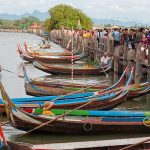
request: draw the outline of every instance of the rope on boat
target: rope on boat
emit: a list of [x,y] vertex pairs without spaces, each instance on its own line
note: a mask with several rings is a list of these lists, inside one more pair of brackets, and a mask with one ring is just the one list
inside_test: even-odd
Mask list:
[[12,71],[6,69],[1,66],[0,65],[0,70],[3,70],[10,73],[15,75],[20,78],[24,78],[23,77],[22,75],[18,75],[18,74]]
[[[60,118],[61,118],[67,115],[68,114],[69,114],[74,111],[82,108],[83,107],[88,105],[94,101],[92,99],[90,100],[86,103],[80,106],[75,108],[75,109],[69,111],[61,115],[60,115],[57,117],[44,123],[43,123],[36,127],[21,135],[25,135],[30,133],[38,129],[43,127],[44,126],[53,122],[59,119]],[[122,93],[121,94],[119,97],[122,97],[120,96],[124,95],[128,93],[128,90],[126,90]],[[126,85],[127,87],[129,84],[131,79],[129,76],[129,78]],[[133,74],[132,73],[134,72],[132,72],[134,69],[134,67],[133,67],[131,73],[130,72],[131,77]]]
[[75,109],[69,111],[61,115],[60,115],[57,117],[53,119],[43,123],[36,127],[32,129],[25,133],[19,135],[22,136],[28,134],[38,129],[43,127],[44,126],[53,122],[59,119],[60,118],[62,118],[68,114],[69,114],[75,111],[76,110],[81,109],[83,107],[88,105],[94,101],[91,101],[93,100],[89,101],[86,103],[80,106],[75,108]]

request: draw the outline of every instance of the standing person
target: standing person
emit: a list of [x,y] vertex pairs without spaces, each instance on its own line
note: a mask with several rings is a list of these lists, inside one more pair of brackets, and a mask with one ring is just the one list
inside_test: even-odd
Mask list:
[[126,28],[123,33],[124,40],[124,44],[127,49],[129,42],[129,32],[127,28]]
[[100,42],[100,30],[99,29],[95,30],[98,31],[96,33],[98,45],[98,49],[99,48]]
[[129,42],[131,46],[130,48],[133,49],[135,49],[136,35],[135,31],[136,30],[132,29],[131,28],[129,38]]
[[150,29],[147,34],[148,45],[150,45]]
[[114,33],[113,31],[112,35],[114,39],[114,46],[117,47],[120,45],[120,41],[121,37],[119,29],[114,29]]
[[142,36],[143,28],[139,28],[136,34],[136,40],[135,38],[136,46],[136,50],[141,41]]
[[148,40],[144,32],[142,35],[142,37],[140,42],[141,50],[141,54],[142,60],[144,63],[147,58],[147,54],[146,56],[148,49]]
[[112,40],[114,39],[112,35],[112,32],[110,28],[108,31],[108,38]]

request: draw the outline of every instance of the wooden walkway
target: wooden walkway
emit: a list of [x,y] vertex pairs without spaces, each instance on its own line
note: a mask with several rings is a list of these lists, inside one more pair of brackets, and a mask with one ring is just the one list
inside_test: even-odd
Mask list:
[[[80,150],[78,149],[85,150],[83,149],[90,150],[119,150],[129,145],[132,145],[148,139],[150,139],[147,137],[144,137],[140,138],[136,138],[120,139],[110,140],[94,141],[76,142],[63,143],[47,144],[35,145],[25,144],[26,146],[26,150],[41,150],[39,149],[46,150]],[[147,142],[142,144],[127,150],[139,150],[150,149],[150,142]],[[24,145],[24,143],[18,143],[20,146],[21,149],[21,145]]]

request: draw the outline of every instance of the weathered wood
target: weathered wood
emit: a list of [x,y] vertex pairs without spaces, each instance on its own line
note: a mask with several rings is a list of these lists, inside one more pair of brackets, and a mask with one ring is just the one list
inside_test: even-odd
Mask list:
[[141,59],[140,55],[141,53],[140,45],[138,45],[136,51],[136,57],[135,64],[136,62],[135,67],[135,83],[140,83],[141,81],[142,72]]
[[148,66],[147,70],[148,68],[147,75],[147,81],[150,82],[150,45],[148,45]]
[[130,49],[128,52],[127,57],[128,67],[128,71],[127,75],[129,76],[130,73],[132,68],[134,65],[134,61],[136,53],[134,49]]
[[[60,44],[62,47],[66,47],[73,34],[74,36],[74,51],[83,51],[87,53],[89,53],[86,51],[88,51],[93,55],[94,61],[99,61],[99,60],[101,57],[102,52],[106,51],[110,54],[112,54],[112,55],[116,53],[116,48],[114,48],[114,39],[109,37],[97,37],[97,31],[96,31],[90,35],[92,36],[87,37],[83,36],[84,32],[86,35],[86,31],[81,31],[83,32],[77,31],[73,31],[65,29],[60,29],[62,30],[55,30],[51,31],[50,36],[51,40],[55,42]],[[136,83],[140,83],[142,78],[142,68],[141,61],[143,61],[144,62],[144,66],[146,65],[147,67],[147,62],[145,63],[145,59],[146,58],[142,57],[140,46],[137,42],[136,44],[136,57],[133,57],[135,58],[131,60],[135,62],[135,81]],[[133,62],[128,61],[127,58],[128,53],[129,49],[127,44],[125,44],[119,46],[119,52],[118,59],[120,59],[120,55],[122,60],[123,58],[123,68],[121,63],[121,66],[118,61],[116,57],[114,65],[115,74],[117,72],[118,74],[118,69],[116,68],[122,68],[121,73],[123,69],[124,70],[128,62],[130,67],[131,66],[134,65]],[[150,72],[148,67],[146,72],[148,72],[147,77],[148,80],[150,76]],[[69,50],[71,47],[71,43],[69,46]],[[89,44],[90,46],[90,52],[89,49]]]
[[114,57],[114,81],[116,82],[118,80],[119,66],[119,47],[117,47],[115,48]]

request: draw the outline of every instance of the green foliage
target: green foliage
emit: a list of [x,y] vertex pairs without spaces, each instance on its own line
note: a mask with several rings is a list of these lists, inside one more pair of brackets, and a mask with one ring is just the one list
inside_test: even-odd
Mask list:
[[50,32],[51,24],[51,20],[50,19],[46,19],[44,23],[45,30],[49,32]]
[[93,24],[91,19],[87,16],[80,10],[72,7],[73,6],[63,4],[59,4],[61,5],[58,5],[54,7],[49,10],[49,13],[51,17],[50,16],[49,23],[47,19],[45,22],[45,28],[50,30],[55,29],[59,29],[63,27],[70,29],[73,27],[73,29],[77,29],[78,27],[78,20],[80,20],[81,27],[85,29],[91,29]]
[[19,20],[8,20],[0,19],[0,28],[5,29],[26,29],[32,24],[36,22],[36,23],[40,23],[40,20],[38,18],[31,16],[30,16],[26,18],[22,18]]

